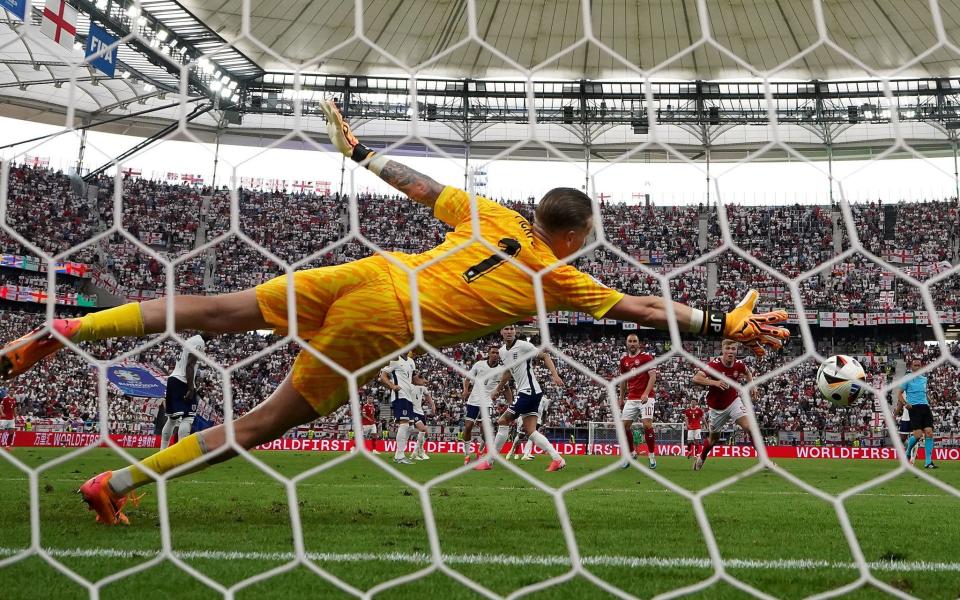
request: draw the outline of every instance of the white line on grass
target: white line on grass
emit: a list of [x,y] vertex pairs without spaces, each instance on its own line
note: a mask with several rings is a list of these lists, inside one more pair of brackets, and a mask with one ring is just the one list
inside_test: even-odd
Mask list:
[[[675,494],[671,490],[660,488],[653,488],[586,487],[573,490],[573,492],[606,493],[616,493],[625,492],[645,494]],[[478,482],[469,484],[439,485],[436,489],[477,489],[503,491],[526,491],[539,493],[543,491],[531,486],[488,486]],[[360,483],[307,483],[299,483],[298,487],[349,488],[374,488],[397,489],[403,488],[402,484]],[[714,495],[782,496],[811,496],[806,491],[792,491],[732,490],[726,489],[714,493]],[[868,493],[859,493],[855,497],[883,497],[906,498],[924,497],[949,498],[947,493]],[[173,485],[201,485],[220,486],[226,483],[222,481],[181,479],[177,479]],[[230,481],[229,486],[269,486],[270,482],[256,481]],[[45,478],[41,481],[78,484],[79,480],[64,478]],[[26,476],[20,478],[12,477],[0,478],[0,481],[13,481],[26,482]]]
[[[568,566],[570,561],[568,556],[554,555],[450,554],[443,557],[448,564],[508,566]],[[583,556],[583,563],[588,566],[637,568],[642,567],[677,568],[712,568],[710,561],[704,558],[674,558],[611,556]],[[854,563],[806,559],[749,560],[745,559],[728,559],[723,562],[730,569],[777,570],[812,570],[816,569],[855,570],[859,567]],[[417,552],[409,553],[306,553],[312,561],[345,563],[378,561],[420,564],[430,564],[431,555]],[[288,552],[192,551],[176,551],[174,555],[185,560],[208,560],[225,561],[246,560],[286,562],[295,556]],[[52,556],[60,558],[153,558],[159,554],[154,550],[127,550],[104,548],[45,548]],[[960,572],[960,563],[913,561],[878,561],[867,563],[871,570],[899,572]],[[0,547],[0,556],[9,556],[22,552],[24,548]]]

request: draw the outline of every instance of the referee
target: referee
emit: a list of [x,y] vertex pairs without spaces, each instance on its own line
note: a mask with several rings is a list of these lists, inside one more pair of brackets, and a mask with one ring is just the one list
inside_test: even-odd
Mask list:
[[[899,392],[897,410],[898,416],[906,406],[909,410],[911,434],[907,441],[906,454],[909,458],[914,448],[922,439],[924,441],[925,457],[924,469],[934,469],[938,468],[932,461],[934,444],[933,425],[933,415],[927,393],[928,378],[924,375],[916,374],[909,379],[902,387]],[[922,367],[921,359],[915,358],[910,361],[910,368],[912,373],[918,373]]]

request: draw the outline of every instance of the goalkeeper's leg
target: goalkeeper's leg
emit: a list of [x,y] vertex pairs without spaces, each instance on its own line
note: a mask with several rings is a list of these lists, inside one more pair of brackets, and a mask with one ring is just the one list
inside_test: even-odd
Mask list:
[[[80,492],[93,510],[97,512],[98,520],[111,524],[127,521],[121,512],[128,493],[154,480],[147,470],[157,474],[163,474],[189,463],[196,461],[189,470],[178,472],[176,476],[201,470],[209,465],[225,461],[235,456],[237,452],[232,448],[224,448],[226,441],[226,425],[220,425],[191,435],[137,463],[115,471],[108,471],[93,478],[81,487]],[[234,422],[236,444],[245,449],[276,439],[293,427],[310,422],[317,418],[318,413],[293,386],[289,373],[286,378],[266,401]],[[209,455],[205,460],[197,460]]]
[[[232,333],[271,328],[261,313],[255,290],[251,288],[240,292],[215,296],[173,296],[174,329],[178,330],[191,329],[214,333]],[[132,337],[164,332],[166,324],[168,298],[159,298],[141,303],[131,303],[70,319],[55,319],[50,327],[73,342],[90,341],[118,337]],[[0,361],[0,377],[7,379],[20,375],[42,359],[60,349],[63,345],[50,334],[37,335],[39,328],[6,345]]]

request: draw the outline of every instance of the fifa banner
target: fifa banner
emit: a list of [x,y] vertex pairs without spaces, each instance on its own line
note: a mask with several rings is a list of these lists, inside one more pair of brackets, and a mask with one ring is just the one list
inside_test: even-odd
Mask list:
[[[767,446],[767,453],[770,458],[815,459],[897,460],[896,451],[892,448],[859,448],[835,446]],[[304,451],[347,451],[354,447],[353,440],[323,439],[298,439],[284,438],[258,446],[257,450]],[[562,442],[553,444],[561,455],[620,456],[620,446],[616,444],[594,444]],[[711,457],[746,458],[757,458],[757,451],[751,446],[731,446],[724,445],[713,447]],[[424,448],[428,454],[464,454],[463,442],[453,441],[426,441]],[[960,461],[960,448],[934,448],[934,460],[951,460]],[[677,444],[657,444],[658,456],[683,456],[683,447]],[[396,451],[396,440],[378,440],[374,444],[378,451],[392,453]],[[416,441],[409,441],[407,451],[411,452],[415,449]],[[534,454],[543,454],[539,448],[534,448]],[[509,447],[505,444],[501,453],[506,453]],[[924,454],[921,448],[920,458]]]
[[[9,285],[2,285],[0,288],[0,299],[17,302],[46,303],[49,296],[45,290],[41,290],[25,286]],[[55,294],[55,303],[59,305],[85,307],[97,307],[96,297],[72,293],[70,294]]]
[[[0,254],[0,267],[14,268],[19,269],[38,272],[47,272],[47,264],[35,257],[31,257],[9,254]],[[55,273],[79,277],[90,277],[92,272],[92,266],[88,264],[68,261],[59,261],[55,263]]]
[[[61,447],[70,448],[94,445],[104,446],[99,433],[75,432],[31,432],[17,431],[14,435],[13,446],[26,447]],[[160,444],[160,436],[149,434],[112,434],[108,437],[119,446],[125,448],[158,448]],[[0,432],[0,445],[7,444],[9,432]]]
[[166,385],[144,365],[137,363],[124,363],[124,364],[107,367],[107,380],[125,396],[154,398],[164,398],[166,393]]
[[[767,446],[768,457],[775,459],[860,460],[897,460],[896,451],[892,448],[858,448],[834,446]],[[98,433],[32,432],[16,431],[13,446],[28,447],[80,447],[94,445],[104,446]],[[286,451],[347,452],[355,446],[352,440],[330,439],[299,439],[283,438],[257,447],[256,450]],[[618,457],[620,449],[616,444],[589,444],[562,442],[554,445],[558,452],[567,456],[586,455]],[[125,448],[159,448],[160,437],[152,434],[113,434],[109,437],[119,446]],[[757,459],[756,449],[749,446],[722,446],[714,446],[710,457]],[[428,454],[463,454],[463,442],[427,441],[424,448]],[[960,461],[960,448],[935,448],[933,458],[937,461]],[[657,453],[661,456],[682,456],[683,447],[673,444],[658,444]],[[395,452],[397,443],[393,440],[375,440],[376,450],[383,452]],[[8,445],[10,432],[0,432],[0,445]],[[406,451],[413,452],[416,442],[411,440]],[[539,448],[533,448],[536,455],[543,454]],[[921,447],[918,458],[923,458],[925,453]]]

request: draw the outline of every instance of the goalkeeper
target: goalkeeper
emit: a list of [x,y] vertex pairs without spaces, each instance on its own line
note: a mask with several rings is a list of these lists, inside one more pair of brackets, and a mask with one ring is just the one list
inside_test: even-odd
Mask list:
[[[62,346],[61,338],[76,342],[162,333],[166,328],[167,301],[173,301],[174,329],[229,333],[270,328],[286,335],[295,312],[297,335],[310,346],[299,353],[290,372],[268,399],[233,423],[236,444],[247,449],[282,436],[289,429],[328,414],[349,400],[348,382],[317,356],[321,354],[357,375],[358,387],[377,375],[379,365],[413,341],[416,309],[425,341],[437,347],[481,337],[519,319],[537,314],[538,286],[547,311],[572,310],[667,330],[669,313],[662,297],[632,297],[609,288],[561,261],[581,249],[592,230],[594,210],[590,198],[574,188],[555,188],[538,203],[534,224],[512,210],[481,197],[472,200],[465,191],[444,185],[360,144],[332,102],[324,103],[328,132],[336,148],[415,201],[431,208],[436,216],[454,229],[440,246],[421,254],[383,253],[345,264],[295,272],[243,291],[215,296],[177,296],[124,305],[74,319],[55,319],[51,326],[57,335],[39,329],[5,346],[0,357],[0,377],[13,378]],[[79,491],[102,523],[128,522],[122,511],[129,493],[152,480],[151,474],[161,474],[190,463],[176,475],[231,458],[236,452],[226,445],[226,428],[223,424],[189,436],[136,464],[92,477]],[[788,318],[784,311],[753,315],[758,292],[752,290],[732,312],[723,314],[672,303],[680,331],[738,340],[761,355],[766,347],[778,349],[790,332],[774,325]],[[539,287],[519,265],[541,274]],[[292,288],[293,307],[288,307],[288,286]],[[474,205],[479,229],[473,232]]]

